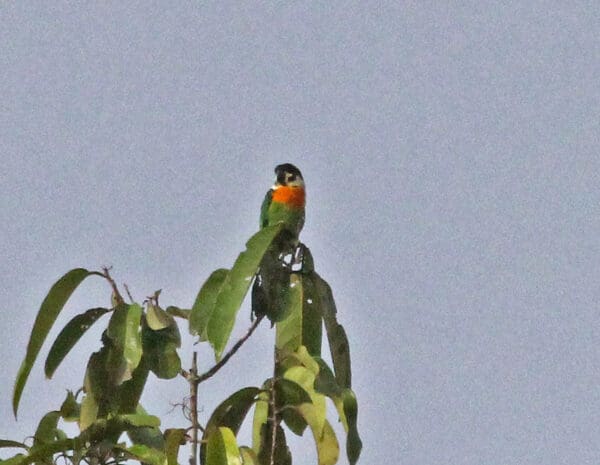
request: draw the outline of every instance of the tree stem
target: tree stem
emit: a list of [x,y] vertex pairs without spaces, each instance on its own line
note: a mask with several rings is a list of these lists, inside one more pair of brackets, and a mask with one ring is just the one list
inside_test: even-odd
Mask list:
[[198,418],[197,395],[199,380],[198,382],[197,365],[197,352],[193,351],[193,355],[192,366],[189,373],[188,378],[190,385],[190,417],[192,425],[192,437],[189,461],[189,465],[196,465],[198,456],[198,433],[199,429]]

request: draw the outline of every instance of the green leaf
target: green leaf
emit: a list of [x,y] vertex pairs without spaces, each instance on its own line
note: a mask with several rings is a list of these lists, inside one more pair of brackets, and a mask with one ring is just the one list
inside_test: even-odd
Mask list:
[[133,370],[138,366],[142,356],[142,342],[140,328],[142,309],[140,305],[134,303],[130,305],[122,303],[117,306],[108,324],[107,336],[112,342],[110,359],[108,363],[108,367],[112,377],[118,385],[132,377]]
[[165,445],[164,447],[167,458],[168,465],[178,465],[178,462],[177,462],[180,446],[186,443],[186,429],[176,428],[178,429],[169,429],[165,430],[164,436],[165,440]]
[[167,465],[167,460],[166,456],[163,452],[141,444],[136,444],[129,447],[124,447],[119,445],[115,448],[121,450],[126,453],[125,454],[131,458],[136,459],[143,463],[150,465]]
[[262,315],[266,315],[272,324],[282,320],[286,317],[289,305],[286,301],[286,296],[288,292],[290,282],[291,268],[282,258],[286,250],[286,243],[282,240],[275,240],[267,250],[260,263],[260,266],[253,285],[251,295],[251,303],[252,313],[257,317]]
[[303,295],[303,283],[302,276],[298,274],[291,274],[288,288],[286,292],[284,301],[286,317],[276,324],[276,348],[281,351],[285,351],[294,352],[302,343],[302,317]]
[[6,440],[0,439],[0,448],[19,448],[28,449],[30,448],[26,445],[22,443],[16,441],[10,440]]
[[40,421],[36,430],[34,437],[34,445],[53,442],[57,439],[57,429],[58,421],[61,415],[59,411],[51,411],[44,415]]
[[80,415],[80,409],[81,407],[72,391],[67,391],[67,395],[61,406],[60,410],[60,414],[62,418],[66,421],[70,422],[78,420]]
[[[287,445],[285,433],[281,426],[277,426],[276,433],[275,442],[274,459],[273,463],[280,465],[292,465],[292,459],[290,451]],[[271,465],[272,433],[272,427],[271,422],[268,422],[263,424],[261,430],[261,444],[260,449],[257,454],[258,462],[262,465]]]
[[194,303],[189,316],[189,330],[190,334],[199,336],[201,341],[207,340],[206,328],[210,318],[215,309],[218,294],[229,271],[221,268],[214,271],[205,282],[199,292]]
[[25,462],[27,456],[23,454],[18,454],[5,460],[1,460],[0,463],[3,465],[20,465]]
[[244,446],[240,446],[239,449],[242,460],[243,465],[260,465],[258,458],[254,450],[248,447]]
[[265,228],[254,235],[247,243],[247,249],[239,255],[234,265],[225,278],[217,296],[215,310],[211,315],[207,327],[207,336],[215,352],[216,360],[220,358],[231,333],[237,313],[244,299],[252,280],[256,273],[263,257],[270,245],[281,232],[283,227],[282,222]]
[[[247,387],[239,390],[226,399],[215,409],[206,425],[203,437],[204,440],[218,428],[223,426],[232,430],[234,434],[237,434],[242,423],[260,391],[258,387]],[[203,441],[200,452],[201,462],[203,463],[206,452],[205,442]]]
[[169,326],[159,330],[153,330],[144,322],[142,326],[143,356],[148,364],[149,369],[155,373],[158,378],[165,379],[171,379],[181,372],[181,361],[176,349],[181,345],[181,339],[178,327],[174,319]]
[[359,435],[357,427],[357,418],[358,410],[357,401],[355,395],[350,388],[345,388],[342,395],[344,413],[348,423],[348,429],[346,445],[347,456],[350,464],[353,465],[358,461],[362,447],[362,442]]
[[23,465],[27,465],[31,463],[44,461],[51,462],[54,454],[67,451],[72,450],[77,446],[74,439],[69,438],[47,443],[42,443],[32,446],[29,451],[29,455],[23,457],[22,461],[17,462]]
[[170,315],[164,310],[159,306],[154,304],[152,301],[149,301],[147,305],[146,320],[149,327],[153,330],[159,330],[164,329],[174,324],[174,318]]
[[[152,418],[145,421],[146,426],[141,426],[138,421],[138,427],[127,430],[127,434],[133,444],[142,444],[153,448],[162,450],[165,446],[165,439],[158,427],[160,423],[158,418],[147,414],[146,410],[142,406],[138,404],[136,410],[137,415],[149,416]],[[157,424],[156,420],[158,420],[158,424]]]
[[290,408],[304,403],[313,403],[310,395],[297,383],[288,379],[282,378],[278,378],[275,384],[277,410],[281,411],[283,420],[293,433],[299,436],[301,436],[306,428],[307,424],[301,415],[294,409]]
[[183,319],[189,320],[190,315],[191,311],[190,309],[182,309],[178,307],[174,306],[168,306],[165,311],[170,315]]
[[314,283],[320,299],[323,317],[328,339],[335,375],[339,385],[345,388],[351,388],[351,368],[349,344],[347,338],[344,328],[338,323],[336,315],[337,311],[330,286],[316,273],[314,273]]
[[259,395],[255,405],[253,418],[252,441],[253,450],[257,453],[260,451],[261,445],[261,433],[263,425],[268,422],[269,398],[268,392],[262,391]]
[[71,295],[74,291],[84,279],[92,274],[100,274],[81,268],[77,268],[68,272],[53,285],[42,303],[35,320],[28,344],[26,354],[18,372],[14,387],[13,396],[13,412],[16,418],[21,395],[33,365],[42,345],[60,312]]
[[79,422],[79,427],[81,431],[85,430],[97,419],[100,412],[100,405],[105,392],[109,392],[108,385],[108,375],[106,369],[106,361],[108,354],[108,349],[104,346],[102,349],[92,354],[89,358],[84,379],[84,389],[85,395],[82,401]]
[[206,465],[242,465],[241,457],[234,433],[228,427],[219,427],[210,434],[208,438],[206,457]]
[[155,416],[144,413],[136,413],[134,414],[122,414],[114,417],[115,420],[121,422],[126,425],[129,425],[137,427],[159,427],[161,423],[159,418]]
[[88,310],[84,313],[76,316],[68,323],[59,334],[53,344],[46,359],[45,368],[45,374],[47,378],[51,378],[57,368],[69,352],[88,329],[103,315],[110,311],[105,308],[94,308]]
[[322,313],[322,305],[318,291],[314,281],[314,274],[305,275],[302,281],[303,285],[302,314],[302,343],[311,355],[317,356],[321,356],[323,318]]

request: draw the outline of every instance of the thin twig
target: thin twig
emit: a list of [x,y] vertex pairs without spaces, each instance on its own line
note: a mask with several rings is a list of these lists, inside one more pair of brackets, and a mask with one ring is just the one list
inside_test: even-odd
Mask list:
[[132,304],[134,303],[134,300],[131,293],[130,292],[128,285],[125,283],[123,283],[123,286],[129,299]]
[[278,361],[277,352],[277,347],[274,350],[274,361],[273,376],[270,388],[270,397],[271,415],[270,420],[272,429],[271,434],[270,465],[275,465],[275,454],[277,434],[278,421],[277,420],[276,397],[276,392],[275,385],[277,374]]
[[108,267],[103,267],[102,269],[104,278],[108,281],[112,288],[115,299],[118,305],[119,304],[124,303],[124,300],[120,293],[116,284],[112,277],[110,276],[109,269]]
[[218,372],[249,338],[262,320],[265,315],[260,315],[252,324],[245,335],[236,342],[231,348],[223,357],[220,361],[207,371],[199,376],[198,375],[197,382],[198,384],[208,379]]
[[192,425],[192,435],[191,448],[189,462],[190,465],[196,465],[198,454],[198,421],[197,398],[198,383],[197,370],[197,352],[193,352],[193,358],[188,380],[190,384],[190,417]]

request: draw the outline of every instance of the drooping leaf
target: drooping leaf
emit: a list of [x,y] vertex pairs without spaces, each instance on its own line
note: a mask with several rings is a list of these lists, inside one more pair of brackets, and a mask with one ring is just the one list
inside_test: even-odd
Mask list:
[[149,327],[153,330],[160,330],[168,327],[174,323],[173,317],[160,307],[151,301],[149,301],[147,305],[146,320]]
[[229,271],[226,269],[216,269],[209,277],[203,285],[198,294],[192,307],[189,317],[189,328],[190,334],[199,336],[201,341],[207,340],[206,328],[209,320],[215,309],[218,294]]
[[217,296],[215,310],[211,315],[207,327],[207,337],[214,350],[216,359],[220,358],[229,338],[239,309],[264,255],[271,244],[282,230],[282,223],[264,228],[250,238],[247,244],[247,249],[239,255],[231,270],[225,278]]
[[337,311],[330,286],[316,273],[314,273],[314,283],[320,299],[324,323],[327,334],[335,375],[340,387],[351,388],[351,369],[349,345],[344,328],[338,323],[336,315]]
[[305,274],[302,281],[303,287],[302,312],[302,343],[307,349],[310,354],[314,356],[321,356],[323,316],[322,313],[322,305],[319,294],[315,285],[313,274]]
[[35,320],[28,344],[26,354],[18,372],[14,387],[13,396],[13,412],[16,418],[20,400],[24,387],[36,358],[48,334],[60,312],[71,295],[83,280],[92,274],[100,274],[81,268],[76,268],[68,272],[53,285],[42,303]]
[[93,308],[88,310],[84,313],[76,316],[67,324],[59,334],[53,344],[46,359],[45,368],[45,374],[47,378],[51,378],[57,368],[69,352],[83,335],[98,319],[109,311],[109,309],[103,308]]
[[[278,425],[276,430],[275,441],[275,446],[273,456],[274,458],[273,463],[280,465],[292,465],[292,460],[291,453],[288,447],[284,430]],[[271,422],[263,423],[261,430],[261,444],[259,452],[257,454],[259,464],[264,465],[269,465],[272,463],[270,459],[271,458],[273,438],[272,434],[273,430]]]
[[68,438],[46,443],[42,443],[32,446],[29,450],[29,454],[23,457],[18,463],[22,465],[27,465],[36,462],[45,462],[52,463],[54,455],[60,452],[66,452],[72,450],[76,447],[76,440]]
[[297,410],[290,408],[304,403],[313,403],[310,395],[298,384],[286,378],[278,378],[275,384],[277,410],[282,412],[282,418],[291,431],[300,436],[302,435],[307,425],[302,416],[298,414]]
[[358,408],[356,398],[352,390],[348,388],[345,388],[342,395],[344,413],[348,423],[348,428],[346,446],[347,455],[350,464],[353,465],[358,461],[362,447],[362,442],[359,435],[357,427],[357,420]]
[[18,448],[29,449],[29,447],[23,443],[11,440],[6,440],[0,439],[0,448]]
[[289,288],[291,271],[291,267],[284,259],[286,244],[285,237],[282,235],[274,241],[265,253],[260,263],[259,269],[252,288],[251,299],[252,314],[258,317],[264,314],[273,324],[285,318],[287,313],[286,295]]
[[284,300],[286,317],[276,324],[276,348],[281,351],[285,351],[294,352],[302,343],[302,322],[303,292],[303,283],[302,276],[294,273],[290,275],[288,288],[285,294]]
[[112,407],[114,404],[114,399],[118,400],[118,404],[115,411],[113,406],[113,413],[132,413],[136,412],[139,406],[139,401],[148,377],[149,369],[149,364],[144,356],[132,374],[131,378],[117,386],[110,394],[112,398],[109,403]]
[[91,355],[88,362],[84,379],[84,396],[82,401],[79,422],[79,427],[81,431],[85,430],[97,419],[99,414],[105,414],[107,410],[106,402],[104,399],[105,395],[110,392],[108,374],[106,368],[106,362],[108,355],[108,348],[104,347]]
[[167,458],[163,451],[158,450],[141,444],[135,444],[129,447],[124,447],[117,444],[116,448],[124,452],[128,456],[133,459],[139,460],[141,462],[150,465],[167,465]]
[[186,440],[186,430],[181,428],[175,429],[169,429],[165,430],[164,437],[165,445],[164,447],[167,458],[168,465],[178,465],[177,459],[180,447],[185,444]]
[[220,427],[209,434],[206,450],[206,465],[242,465],[240,453],[234,433],[228,427]]
[[[259,395],[255,405],[253,418],[252,439],[252,447],[257,455],[261,447],[261,433],[263,425],[267,423],[269,414],[269,394],[263,390]],[[265,387],[269,381],[262,387]]]
[[237,434],[242,423],[260,391],[258,387],[247,387],[239,390],[226,399],[215,409],[206,425],[203,437],[203,443],[200,449],[201,462],[203,463],[206,452],[205,442],[209,435],[222,425],[232,430],[234,434]]
[[140,327],[142,312],[141,306],[135,303],[130,305],[121,303],[115,309],[108,325],[107,336],[112,343],[109,361],[107,366],[116,385],[118,385],[131,378],[133,371],[140,362],[142,355],[142,343]]
[[158,330],[153,330],[144,322],[142,326],[143,356],[146,361],[150,370],[154,372],[156,376],[162,379],[171,379],[181,372],[181,361],[176,349],[181,345],[181,339],[178,327],[173,319],[168,327]]

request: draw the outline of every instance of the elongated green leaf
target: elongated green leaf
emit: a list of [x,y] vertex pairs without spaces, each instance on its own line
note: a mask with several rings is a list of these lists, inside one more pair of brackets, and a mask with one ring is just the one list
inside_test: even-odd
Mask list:
[[51,378],[57,368],[69,352],[88,329],[103,315],[110,311],[105,308],[94,308],[88,310],[84,313],[76,316],[68,323],[59,334],[53,344],[46,359],[45,368],[45,374],[47,378]]
[[185,429],[177,428],[179,429],[169,429],[165,430],[164,436],[165,440],[165,445],[164,447],[167,458],[168,465],[178,465],[177,459],[180,447],[185,444],[186,433]]
[[218,294],[230,270],[220,268],[214,271],[204,283],[199,292],[192,307],[189,317],[189,332],[193,335],[198,335],[201,341],[207,340],[207,325],[215,309]]
[[122,450],[127,455],[131,458],[139,460],[139,461],[149,465],[167,465],[167,458],[163,451],[160,451],[144,445],[136,444],[129,447],[124,447],[117,444],[116,449]]
[[282,320],[276,323],[276,346],[278,350],[293,352],[302,344],[302,326],[303,290],[303,280],[301,275],[293,273],[290,277],[289,285],[285,295],[285,311],[286,317]]
[[69,271],[53,285],[42,303],[35,320],[28,344],[25,357],[18,372],[14,387],[13,396],[13,412],[16,418],[21,396],[32,367],[43,344],[58,315],[73,292],[85,278],[92,274],[99,274],[96,272],[91,272],[82,268],[78,268]]
[[278,378],[275,384],[277,410],[282,412],[282,418],[285,423],[296,435],[301,436],[306,428],[307,424],[301,415],[294,409],[290,408],[304,403],[313,403],[310,395],[298,384],[288,379],[282,378]]
[[220,427],[209,435],[207,444],[206,465],[242,465],[242,461],[236,439],[234,433],[228,427]]
[[[237,434],[242,423],[260,391],[258,387],[247,387],[239,390],[227,398],[215,409],[206,425],[203,438],[205,440],[219,427],[223,426],[232,430],[234,434]],[[206,452],[205,441],[202,442],[200,452],[201,462],[203,463]]]
[[303,286],[302,313],[302,343],[307,349],[310,354],[314,356],[321,356],[323,316],[322,313],[322,303],[316,286],[314,280],[314,274],[311,273],[303,276],[302,282]]
[[141,306],[135,303],[130,305],[122,303],[117,306],[113,313],[108,325],[107,336],[112,342],[110,359],[107,366],[117,386],[132,377],[133,370],[138,366],[142,356],[142,343],[140,327],[142,312]]
[[290,451],[287,444],[285,432],[281,426],[277,426],[275,438],[275,445],[273,457],[275,459],[271,463],[272,435],[272,426],[271,422],[262,425],[261,432],[261,444],[259,452],[257,453],[258,461],[261,465],[269,465],[272,463],[279,465],[292,465],[292,459]]
[[29,447],[23,443],[11,440],[6,440],[0,439],[0,448],[18,448],[29,449]]
[[252,440],[252,449],[258,454],[261,447],[261,433],[263,425],[267,424],[268,418],[269,405],[268,403],[269,397],[268,393],[263,391],[259,394],[258,399],[255,404],[253,419]]
[[352,390],[348,388],[345,388],[342,395],[344,413],[348,423],[348,429],[346,445],[347,456],[350,464],[353,465],[358,461],[362,447],[362,442],[359,435],[357,427],[357,420],[358,408],[356,398]]
[[[106,362],[108,355],[108,349],[104,347],[91,355],[88,362],[84,379],[84,389],[85,395],[82,401],[79,422],[79,427],[81,431],[86,430],[90,425],[96,421],[100,413],[100,405],[105,403],[103,399],[106,393],[110,391],[108,381],[108,374],[106,368]],[[106,412],[106,407],[103,405],[103,411]]]
[[263,257],[270,245],[282,230],[282,223],[264,228],[254,235],[247,243],[247,249],[239,255],[233,267],[224,280],[217,296],[215,310],[211,315],[207,327],[207,337],[215,352],[216,360],[220,358],[231,333],[237,313],[244,299],[252,280],[256,273]]
[[314,273],[314,280],[315,286],[320,298],[324,324],[326,329],[335,375],[340,387],[351,388],[351,368],[349,344],[347,338],[344,328],[337,321],[336,315],[337,311],[330,286],[316,273]]

